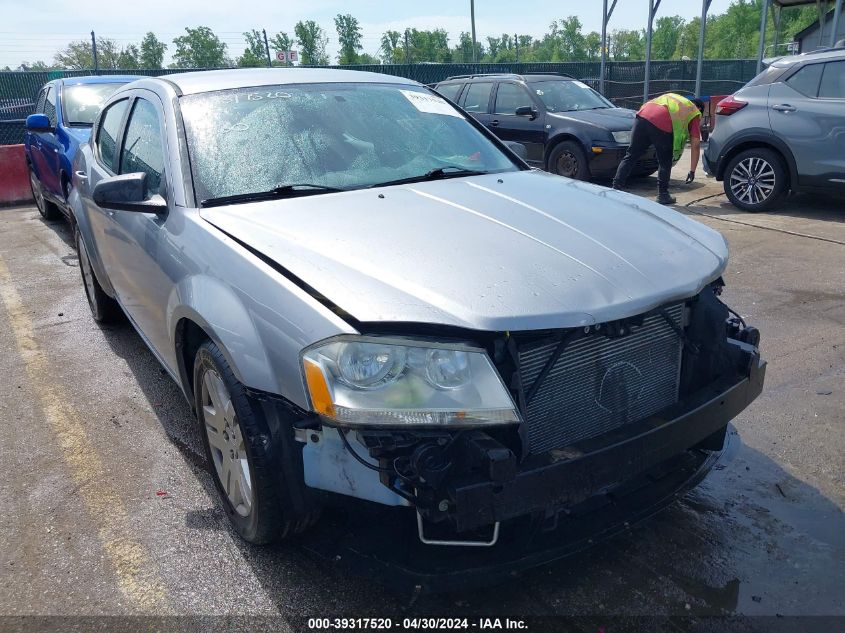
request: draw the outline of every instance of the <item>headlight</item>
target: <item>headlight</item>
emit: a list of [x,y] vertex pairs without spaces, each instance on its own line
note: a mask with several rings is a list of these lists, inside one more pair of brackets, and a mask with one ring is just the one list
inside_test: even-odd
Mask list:
[[630,144],[631,140],[631,130],[621,131],[612,132],[612,134],[614,141],[620,144]]
[[307,349],[303,355],[303,369],[312,407],[318,413],[339,425],[366,426],[386,426],[409,425],[419,426],[446,425],[457,428],[494,424],[518,423],[519,417],[510,395],[484,350],[469,347],[373,337],[344,336]]

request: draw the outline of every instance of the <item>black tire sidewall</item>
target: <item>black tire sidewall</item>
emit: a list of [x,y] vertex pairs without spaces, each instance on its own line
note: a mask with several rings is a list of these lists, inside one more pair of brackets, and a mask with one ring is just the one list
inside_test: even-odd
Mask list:
[[[193,378],[194,400],[198,425],[210,474],[224,509],[238,534],[247,541],[254,543],[265,543],[275,539],[271,532],[273,526],[268,525],[268,521],[275,521],[280,528],[281,522],[278,517],[265,516],[278,513],[278,506],[268,507],[276,500],[266,499],[256,471],[255,448],[253,444],[256,440],[253,431],[244,424],[244,420],[255,418],[242,385],[237,380],[219,348],[214,342],[209,340],[201,345],[195,357]],[[229,500],[215,469],[204,421],[201,386],[204,375],[210,369],[215,371],[223,381],[229,393],[244,442],[252,486],[253,498],[251,512],[245,518],[236,511]]]
[[[102,288],[98,280],[89,255],[78,227],[74,224],[74,235],[81,280],[83,287],[93,319],[99,323],[109,323],[115,321],[120,317],[121,311],[115,300],[108,296]],[[82,267],[82,257],[85,257],[91,270],[93,286],[93,296],[85,282],[84,271]]]
[[[584,181],[590,179],[590,172],[585,153],[578,143],[574,141],[563,141],[553,148],[549,156],[549,171],[561,176]],[[568,176],[561,174],[557,171],[557,163],[562,153],[569,151],[578,161],[578,173],[574,176]]]
[[[56,206],[48,200],[44,195],[43,187],[40,181],[30,165],[28,168],[30,175],[30,188],[39,213],[44,220],[51,221],[58,219],[59,212]],[[36,193],[34,183],[37,183],[41,201],[41,205],[38,204],[38,197]]]
[[[786,169],[780,156],[775,152],[766,148],[753,148],[742,152],[733,157],[725,169],[723,181],[723,189],[730,202],[736,207],[747,212],[762,212],[771,209],[782,199],[787,189],[786,185],[787,175]],[[761,158],[770,164],[775,174],[775,185],[771,195],[762,203],[751,205],[736,198],[730,186],[731,174],[740,162],[751,157]]]

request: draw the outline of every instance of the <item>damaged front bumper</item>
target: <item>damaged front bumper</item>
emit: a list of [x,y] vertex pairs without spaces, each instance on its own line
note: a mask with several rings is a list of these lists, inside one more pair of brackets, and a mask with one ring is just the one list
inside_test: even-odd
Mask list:
[[548,518],[593,496],[610,492],[641,474],[706,441],[714,442],[706,447],[720,449],[720,437],[729,422],[749,405],[762,391],[766,365],[755,348],[736,340],[735,344],[747,359],[747,371],[717,381],[657,415],[601,436],[558,450],[527,458],[510,481],[498,482],[486,474],[478,474],[453,481],[447,486],[453,522],[460,533],[535,512],[541,512]]

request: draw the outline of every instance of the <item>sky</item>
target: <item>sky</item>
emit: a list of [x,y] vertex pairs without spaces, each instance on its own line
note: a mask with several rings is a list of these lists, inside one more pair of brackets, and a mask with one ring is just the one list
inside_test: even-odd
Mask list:
[[[382,32],[391,29],[402,31],[407,27],[421,29],[445,28],[449,32],[451,45],[455,45],[460,31],[470,31],[470,0],[347,0],[249,0],[243,3],[214,0],[146,0],[142,2],[121,0],[0,0],[0,66],[16,67],[23,61],[51,61],[55,52],[73,40],[90,38],[90,31],[115,40],[122,46],[138,42],[148,30],[170,45],[166,61],[173,49],[172,38],[183,33],[186,26],[209,26],[226,43],[230,57],[240,56],[244,48],[242,32],[251,29],[266,29],[269,37],[279,31],[293,32],[293,26],[298,20],[313,19],[327,32],[332,63],[336,62],[337,40],[333,19],[339,13],[352,13],[362,26],[364,52],[377,55]],[[518,33],[539,36],[546,32],[551,21],[572,15],[579,16],[585,32],[601,29],[602,0],[475,0],[477,40],[484,42],[486,36]],[[619,0],[608,29],[642,28],[646,26],[649,0]],[[701,14],[701,0],[663,0],[656,16],[680,15],[688,20]],[[711,14],[723,12],[732,0],[712,0]]]

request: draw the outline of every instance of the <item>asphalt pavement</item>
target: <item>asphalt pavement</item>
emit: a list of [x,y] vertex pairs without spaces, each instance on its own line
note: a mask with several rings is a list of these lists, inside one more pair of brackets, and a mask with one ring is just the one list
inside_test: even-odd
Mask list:
[[[681,615],[678,627],[713,616],[733,616],[750,630],[769,630],[783,615],[845,616],[845,214],[840,200],[796,195],[774,212],[751,215],[730,207],[717,184],[701,175],[691,186],[682,185],[683,161],[672,184],[679,210],[725,234],[731,250],[724,299],[762,332],[762,350],[769,363],[764,394],[734,422],[736,433],[723,460],[698,488],[654,518],[569,559],[518,575],[501,586],[449,595],[415,595],[396,591],[385,579],[350,570],[343,559],[315,558],[302,539],[269,547],[248,546],[234,535],[218,505],[189,405],[129,324],[100,328],[89,316],[68,225],[44,222],[32,206],[0,209],[0,414],[5,426],[0,451],[0,615],[187,615],[272,616],[273,629],[297,628],[303,618],[422,613],[451,617],[564,615],[575,630],[598,630],[606,619]],[[657,183],[653,178],[634,184],[634,192],[654,195]],[[411,519],[396,529],[405,535],[415,529]]]

